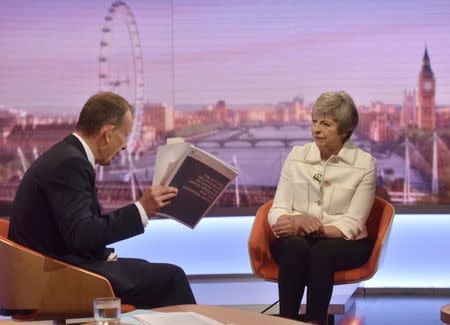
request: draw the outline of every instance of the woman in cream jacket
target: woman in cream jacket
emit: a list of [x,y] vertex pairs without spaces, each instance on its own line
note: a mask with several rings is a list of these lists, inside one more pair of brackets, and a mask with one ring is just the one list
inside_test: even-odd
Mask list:
[[273,204],[269,214],[269,221],[277,238],[271,244],[272,253],[280,268],[278,284],[280,303],[280,317],[297,318],[305,287],[308,287],[307,296],[306,320],[322,324],[326,324],[328,306],[330,301],[333,287],[333,277],[336,270],[358,267],[366,262],[370,254],[371,244],[367,237],[365,224],[374,200],[376,181],[376,172],[375,159],[369,154],[358,148],[349,138],[358,124],[358,112],[352,99],[346,92],[324,92],[315,102],[312,113],[312,134],[314,142],[306,145],[293,148],[283,166]]

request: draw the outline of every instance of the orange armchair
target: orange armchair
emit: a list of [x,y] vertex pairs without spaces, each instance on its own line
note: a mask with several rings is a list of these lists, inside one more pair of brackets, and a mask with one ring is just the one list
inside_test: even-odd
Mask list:
[[[5,315],[9,314],[13,319],[28,320],[54,320],[54,323],[65,323],[65,319],[72,318],[93,317],[93,299],[97,297],[114,297],[114,293],[110,283],[105,277],[41,254],[7,239],[9,226],[9,221],[5,219],[0,219],[0,308]],[[122,305],[122,311],[134,310],[134,306]]]
[[[352,269],[337,271],[334,275],[334,284],[346,284],[358,282],[369,279],[374,275],[378,267],[382,249],[390,230],[394,214],[394,208],[390,203],[379,197],[376,197],[366,224],[368,235],[373,243],[373,248],[370,256],[367,262],[360,267]],[[277,282],[278,278],[278,266],[275,262],[271,254],[270,247],[270,241],[275,238],[268,222],[268,212],[272,205],[272,199],[260,207],[256,215],[250,235],[248,243],[250,260],[253,272],[258,276],[265,280]]]

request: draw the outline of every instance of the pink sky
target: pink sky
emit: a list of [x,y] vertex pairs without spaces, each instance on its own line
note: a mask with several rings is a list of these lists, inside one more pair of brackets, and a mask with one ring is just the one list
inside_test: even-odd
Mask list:
[[[231,104],[260,103],[272,103],[288,100],[298,95],[304,96],[307,101],[313,101],[322,91],[344,89],[354,96],[356,103],[367,105],[374,100],[401,104],[403,89],[415,89],[426,41],[437,82],[436,100],[438,105],[450,105],[450,7],[445,0],[387,1],[368,2],[355,0],[306,2],[302,1],[231,1],[173,0],[173,9],[170,1],[130,1],[128,3],[138,26],[144,61],[144,100],[175,104],[192,103],[211,104],[222,98]],[[0,105],[32,109],[67,110],[77,111],[87,97],[98,90],[98,59],[103,21],[110,1],[85,1],[70,2],[54,0],[40,1],[13,0],[0,2]],[[117,16],[114,35],[117,39],[111,51],[116,64],[122,56],[127,64],[131,64],[129,42],[125,23]],[[125,64],[121,69],[128,70]]]

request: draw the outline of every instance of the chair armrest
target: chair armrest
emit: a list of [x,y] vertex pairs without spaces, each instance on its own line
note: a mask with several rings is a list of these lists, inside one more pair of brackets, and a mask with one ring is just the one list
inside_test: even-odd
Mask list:
[[4,264],[0,269],[0,308],[7,309],[36,310],[35,319],[47,319],[51,317],[69,318],[92,315],[93,310],[92,301],[95,297],[106,296],[114,296],[114,292],[108,280],[104,277],[83,269],[41,254],[0,236],[0,261]]

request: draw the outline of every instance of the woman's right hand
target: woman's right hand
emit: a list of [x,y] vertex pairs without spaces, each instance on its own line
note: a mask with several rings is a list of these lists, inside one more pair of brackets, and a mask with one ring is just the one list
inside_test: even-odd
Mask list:
[[294,219],[294,216],[286,215],[282,215],[278,218],[276,223],[272,225],[272,229],[276,237],[286,237],[299,234],[298,233],[299,228],[298,226]]

